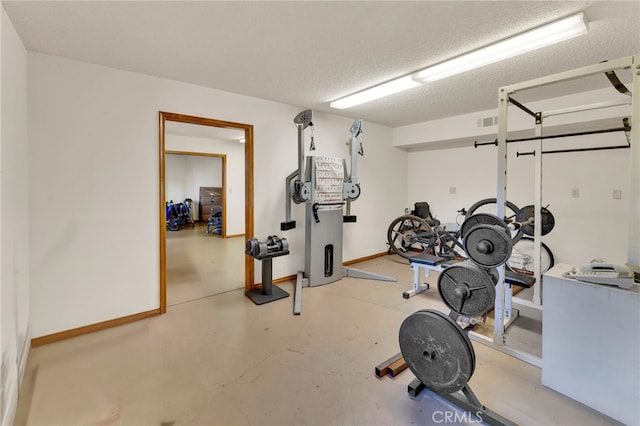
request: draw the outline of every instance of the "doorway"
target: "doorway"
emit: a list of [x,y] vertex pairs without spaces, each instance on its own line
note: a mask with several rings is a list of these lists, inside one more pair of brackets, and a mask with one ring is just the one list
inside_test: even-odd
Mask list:
[[[193,127],[208,126],[208,130],[225,129],[232,129],[240,132],[244,137],[244,192],[243,196],[244,206],[244,235],[246,239],[253,238],[253,126],[248,124],[230,122],[213,119],[166,112],[159,112],[160,172],[159,177],[160,209],[160,312],[165,314],[167,305],[167,238],[165,202],[167,196],[166,191],[167,153],[167,127],[180,123],[199,125]],[[245,290],[254,290],[254,266],[253,259],[248,256],[244,256],[244,284]],[[198,147],[191,146],[189,151],[183,153],[193,155],[198,155]],[[226,225],[225,220],[227,215],[224,208],[222,214],[222,222]]]

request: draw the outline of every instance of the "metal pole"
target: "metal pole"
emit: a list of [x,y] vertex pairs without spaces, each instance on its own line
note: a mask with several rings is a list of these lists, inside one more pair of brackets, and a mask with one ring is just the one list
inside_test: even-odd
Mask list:
[[[497,217],[505,217],[505,209],[507,182],[507,129],[509,97],[509,93],[502,87],[499,91],[498,109],[499,111],[498,128],[497,187]],[[505,273],[504,264],[498,268],[499,274],[498,282],[496,285],[496,295],[494,309],[494,343],[500,345],[504,345],[504,318],[505,292],[506,287],[504,283]]]
[[285,180],[285,192],[286,196],[285,213],[285,221],[290,223],[291,219],[291,202],[293,194],[292,191],[292,186],[291,182],[292,182],[294,178],[298,176],[298,171],[294,170]]
[[[534,292],[532,302],[535,305],[541,305],[541,288],[542,284],[541,275],[541,254],[542,204],[542,154],[535,156],[534,186],[535,184],[534,193],[534,276],[536,280],[536,285],[534,285]],[[540,137],[535,144],[535,148],[537,152],[542,152],[543,138],[542,140],[543,126],[541,115],[536,121],[535,132],[536,136]]]
[[[602,150],[625,149],[629,149],[631,145],[623,145],[619,146],[610,146],[600,147],[582,148],[568,149],[556,150],[542,151],[541,154],[547,154],[570,153],[575,152],[598,151]],[[526,156],[535,156],[536,151],[529,152],[517,152],[515,157]]]
[[640,55],[633,56],[632,74],[633,78],[632,89],[632,120],[633,124],[630,134],[630,142],[631,146],[630,151],[630,203],[629,232],[627,260],[628,266],[637,273],[640,273],[640,146],[637,146],[640,142],[640,109]]
[[304,161],[305,157],[304,146],[304,124],[297,124],[298,134],[298,179],[300,182],[304,182],[305,176]]
[[631,129],[628,127],[618,127],[614,128],[603,129],[590,131],[575,132],[553,135],[549,135],[538,137],[534,136],[534,137],[521,138],[513,139],[508,139],[507,142],[510,143],[529,141],[534,141],[540,139],[550,139],[568,137],[580,136],[596,134],[605,133],[624,131],[628,131]]
[[543,118],[559,115],[580,112],[613,107],[631,104],[631,99],[627,97],[627,98],[623,100],[619,100],[605,101],[597,103],[587,105],[571,107],[548,111],[543,112]]
[[351,163],[350,176],[350,182],[354,184],[358,184],[357,172],[357,168],[358,144],[357,138],[362,132],[362,119],[356,119],[351,128],[351,134],[352,132],[351,140],[350,159]]
[[519,102],[514,99],[510,97],[509,98],[509,102],[516,106],[523,111],[528,114],[535,118],[536,118],[536,113],[531,110]]

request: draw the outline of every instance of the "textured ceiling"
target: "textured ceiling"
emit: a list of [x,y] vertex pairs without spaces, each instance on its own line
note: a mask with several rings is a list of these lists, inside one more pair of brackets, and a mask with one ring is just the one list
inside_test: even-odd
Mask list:
[[[365,120],[393,127],[496,107],[498,87],[566,70],[640,53],[640,2],[502,1],[462,1],[362,2],[357,1],[245,2],[192,2],[2,1],[3,5],[27,49],[121,69],[157,76]],[[543,49],[343,111],[329,109],[329,102],[351,93],[394,78],[578,11],[584,11],[589,22],[590,34]],[[540,90],[531,99],[603,87],[609,83],[602,77]]]

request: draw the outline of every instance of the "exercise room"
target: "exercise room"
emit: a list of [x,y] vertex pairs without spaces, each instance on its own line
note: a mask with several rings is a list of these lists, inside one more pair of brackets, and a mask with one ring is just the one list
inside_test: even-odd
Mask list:
[[640,2],[580,1],[179,2],[1,1],[0,9],[0,286],[2,367],[0,413],[1,425],[457,425],[640,425]]

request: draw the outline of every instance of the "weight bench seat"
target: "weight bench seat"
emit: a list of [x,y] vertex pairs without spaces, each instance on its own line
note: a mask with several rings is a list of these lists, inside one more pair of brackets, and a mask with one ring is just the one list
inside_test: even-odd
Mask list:
[[531,288],[536,280],[534,276],[519,273],[515,272],[505,269],[505,283],[511,285],[515,285],[526,288]]
[[415,263],[427,265],[431,266],[435,266],[445,261],[447,259],[433,255],[424,253],[418,256],[409,258],[410,263]]
[[[519,286],[525,288],[530,288],[534,285],[536,280],[534,276],[518,273],[505,269],[505,282],[506,284]],[[425,253],[418,256],[412,257],[409,259],[411,264],[418,264],[430,266],[437,266],[439,265],[443,267],[449,266],[444,258]]]

